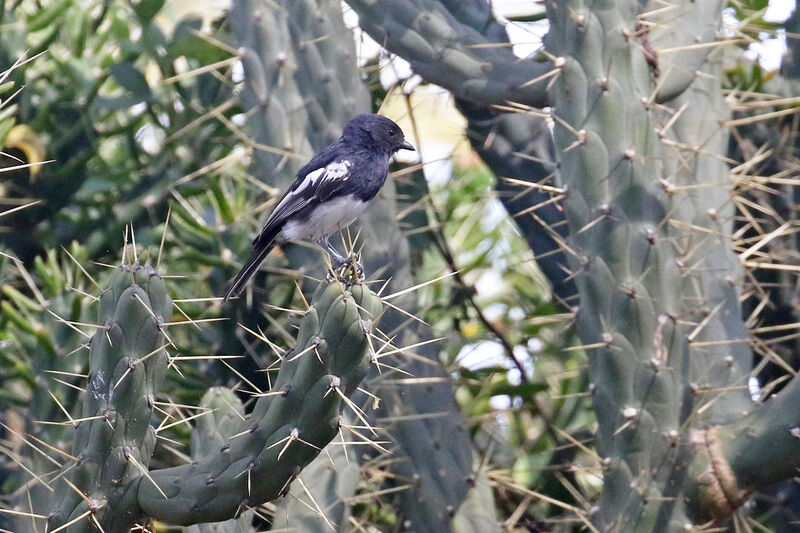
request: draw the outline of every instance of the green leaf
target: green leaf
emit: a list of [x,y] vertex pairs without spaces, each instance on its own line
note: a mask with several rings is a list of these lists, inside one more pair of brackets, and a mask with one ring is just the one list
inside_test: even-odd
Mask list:
[[7,135],[11,129],[15,124],[15,117],[8,117],[6,118],[0,119],[0,146],[4,142]]
[[163,8],[165,1],[163,0],[142,0],[139,2],[133,4],[133,8],[143,25],[150,22],[155,15]]
[[110,67],[110,71],[116,82],[122,87],[136,97],[146,100],[150,98],[151,92],[148,84],[143,74],[130,63],[125,62],[115,64]]
[[549,386],[545,383],[541,382],[537,382],[521,383],[517,385],[514,385],[505,380],[492,384],[489,390],[489,394],[492,396],[504,395],[517,396],[524,398],[528,398],[537,393],[548,390]]
[[62,0],[38,11],[27,18],[28,30],[30,32],[34,32],[48,28],[72,5],[72,0]]
[[168,50],[170,57],[175,57],[184,56],[188,58],[195,59],[202,64],[212,63],[223,60],[230,57],[230,53],[211,43],[197,36],[196,32],[201,30],[202,22],[198,19],[188,19],[179,23],[173,34],[173,38]]

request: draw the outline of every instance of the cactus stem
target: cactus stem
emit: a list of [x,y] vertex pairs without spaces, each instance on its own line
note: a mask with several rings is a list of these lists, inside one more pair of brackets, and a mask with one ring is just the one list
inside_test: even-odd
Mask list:
[[690,441],[696,448],[699,454],[704,455],[708,465],[707,469],[698,476],[697,483],[706,487],[702,497],[702,505],[705,509],[706,513],[716,519],[725,518],[735,511],[750,496],[750,491],[746,490],[739,486],[737,478],[725,456],[721,441],[718,436],[718,427],[712,427],[705,430],[693,430],[690,437]]
[[148,470],[142,465],[138,462],[131,452],[130,448],[126,447],[125,452],[125,456],[128,461],[136,467],[143,476],[149,480],[152,484],[165,499],[167,499],[167,495],[163,491],[150,475]]

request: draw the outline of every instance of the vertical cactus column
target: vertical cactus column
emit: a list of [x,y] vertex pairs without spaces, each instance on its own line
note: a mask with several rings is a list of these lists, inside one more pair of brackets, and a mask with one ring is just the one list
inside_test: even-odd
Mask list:
[[66,480],[57,485],[61,500],[50,517],[48,528],[52,531],[70,524],[69,532],[93,531],[98,524],[106,531],[126,531],[139,516],[135,486],[146,472],[156,440],[156,434],[150,422],[155,400],[166,372],[168,360],[161,325],[171,314],[171,301],[163,280],[149,264],[134,263],[118,267],[100,301],[100,326],[90,341],[90,371],[83,401],[83,418],[76,424],[73,451],[76,461],[65,465],[62,477]]
[[[546,3],[551,28],[544,45],[556,58],[557,77],[550,92],[563,180],[569,192],[564,204],[569,225],[580,304],[576,320],[589,356],[595,408],[599,425],[597,446],[606,464],[603,493],[596,521],[603,531],[678,531],[691,521],[684,503],[683,480],[695,451],[689,427],[729,421],[753,407],[744,387],[752,361],[734,284],[742,274],[730,246],[732,208],[728,203],[727,166],[711,154],[724,152],[727,136],[721,125],[728,116],[715,76],[699,72],[688,90],[667,109],[654,104],[660,70],[639,23],[641,2],[633,1],[586,3],[578,0]],[[700,30],[710,22],[693,18],[688,7],[671,19],[671,25]],[[722,2],[709,2],[716,11],[721,14]]]

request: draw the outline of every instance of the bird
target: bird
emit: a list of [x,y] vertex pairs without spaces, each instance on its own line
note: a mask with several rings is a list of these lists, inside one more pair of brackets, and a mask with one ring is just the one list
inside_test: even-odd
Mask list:
[[314,241],[331,254],[336,269],[344,266],[349,261],[329,243],[329,237],[352,223],[361,215],[383,186],[387,177],[391,158],[399,150],[416,150],[406,139],[400,127],[392,120],[380,114],[358,114],[346,125],[339,139],[322,150],[297,172],[296,179],[283,195],[259,234],[253,239],[251,255],[231,284],[223,299],[223,303],[238,295],[274,247],[287,241],[304,240]]

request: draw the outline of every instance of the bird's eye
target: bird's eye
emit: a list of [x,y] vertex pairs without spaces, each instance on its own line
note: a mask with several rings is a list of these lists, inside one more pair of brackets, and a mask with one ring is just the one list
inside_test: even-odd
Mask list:
[[389,135],[392,136],[392,137],[397,135],[398,131],[397,129],[393,128],[392,127],[389,131]]

